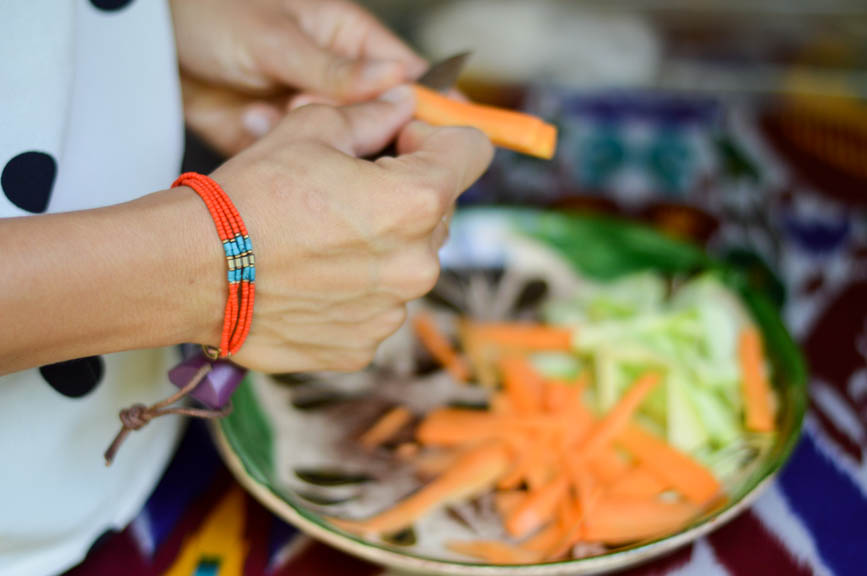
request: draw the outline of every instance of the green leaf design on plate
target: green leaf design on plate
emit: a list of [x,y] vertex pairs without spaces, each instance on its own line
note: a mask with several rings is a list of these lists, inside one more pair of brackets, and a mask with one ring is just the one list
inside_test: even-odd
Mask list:
[[366,483],[374,478],[366,474],[326,468],[321,469],[296,469],[294,472],[297,477],[307,483],[319,486],[328,487],[332,487]]
[[290,373],[284,374],[273,374],[269,377],[281,384],[291,387],[307,384],[314,381],[314,377],[308,374],[300,373],[296,374]]
[[344,395],[327,391],[318,392],[293,395],[291,403],[297,410],[305,411],[310,410],[316,410],[330,407],[350,400]]
[[383,535],[382,540],[395,546],[399,546],[403,547],[416,545],[417,541],[417,536],[413,527],[410,527],[393,534]]
[[219,424],[231,446],[242,460],[249,474],[258,481],[266,485],[270,485],[273,472],[273,438],[271,428],[261,408],[250,383],[249,374],[242,382],[232,396],[233,410],[229,416],[221,420]]
[[710,266],[710,258],[697,247],[669,238],[645,226],[603,216],[586,216],[553,212],[518,212],[512,214],[512,219],[518,230],[549,245],[585,274],[601,279],[608,279],[643,270],[652,269],[667,273],[687,273]]
[[348,502],[356,498],[356,494],[340,497],[331,497],[314,493],[297,491],[296,493],[299,498],[318,506],[332,506]]

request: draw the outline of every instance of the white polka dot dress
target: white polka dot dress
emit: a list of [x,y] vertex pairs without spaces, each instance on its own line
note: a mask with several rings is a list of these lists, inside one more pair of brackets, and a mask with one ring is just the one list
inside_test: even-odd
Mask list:
[[[169,186],[179,171],[183,140],[179,87],[169,9],[165,0],[4,0],[0,5],[0,218],[90,208],[126,201]],[[170,417],[131,435],[111,468],[106,468],[101,455],[119,428],[118,409],[138,401],[155,401],[173,390],[165,375],[176,355],[172,351],[158,350],[96,356],[59,363],[0,377],[0,575],[18,576],[54,574],[80,561],[93,541],[107,530],[122,527],[136,514],[155,485],[177,441],[181,421]]]

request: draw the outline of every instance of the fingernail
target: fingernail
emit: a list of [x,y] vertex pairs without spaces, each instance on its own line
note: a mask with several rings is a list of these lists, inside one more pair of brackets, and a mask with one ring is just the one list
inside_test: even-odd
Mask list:
[[242,119],[243,126],[247,132],[254,136],[259,137],[263,136],[269,132],[273,126],[273,122],[270,114],[263,110],[254,108],[244,112]]
[[366,83],[379,85],[397,82],[403,79],[403,66],[396,62],[386,61],[379,61],[366,64],[362,71],[362,81]]
[[390,89],[379,96],[379,100],[393,104],[400,104],[409,100],[413,97],[411,88],[406,85],[400,85]]
[[313,103],[315,100],[313,96],[306,94],[301,94],[294,97],[290,100],[289,107],[289,111],[292,111],[303,106]]

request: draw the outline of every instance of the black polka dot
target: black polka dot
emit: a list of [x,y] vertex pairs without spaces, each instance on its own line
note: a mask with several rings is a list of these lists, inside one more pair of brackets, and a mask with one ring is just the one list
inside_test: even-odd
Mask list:
[[108,12],[120,10],[131,4],[132,0],[90,0],[92,5],[97,9]]
[[80,398],[91,392],[100,382],[104,373],[104,362],[100,356],[92,356],[43,366],[39,369],[42,376],[56,391],[70,398]]
[[43,152],[29,151],[18,155],[7,162],[0,177],[0,185],[8,199],[15,205],[22,209],[32,213],[41,213],[45,211],[49,202],[57,170],[56,162],[52,156]]

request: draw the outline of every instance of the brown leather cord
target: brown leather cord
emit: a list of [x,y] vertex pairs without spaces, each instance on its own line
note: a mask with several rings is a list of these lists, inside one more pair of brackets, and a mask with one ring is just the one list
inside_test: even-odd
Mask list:
[[113,459],[121,445],[131,431],[138,430],[155,418],[170,414],[175,414],[204,419],[214,419],[223,417],[232,412],[232,403],[228,404],[219,410],[188,408],[181,406],[169,406],[183,398],[198,386],[211,370],[211,364],[204,364],[185,386],[170,396],[150,406],[138,403],[119,411],[122,427],[104,454],[106,466],[111,465]]

